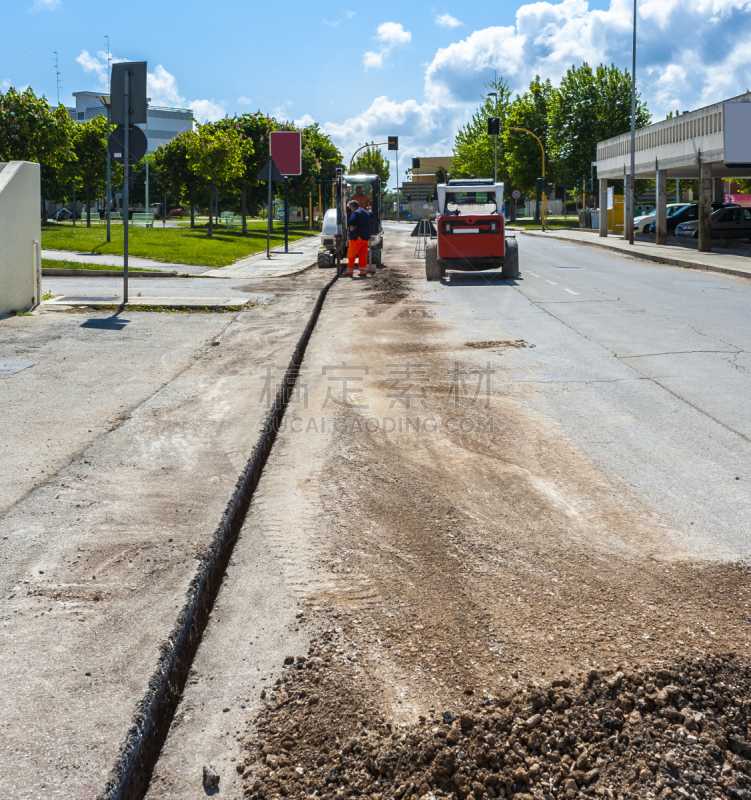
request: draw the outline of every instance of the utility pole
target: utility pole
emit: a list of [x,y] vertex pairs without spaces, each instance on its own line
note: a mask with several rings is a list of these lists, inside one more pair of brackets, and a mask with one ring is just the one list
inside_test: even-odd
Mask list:
[[633,214],[635,199],[635,115],[636,108],[635,91],[636,45],[637,4],[637,0],[633,1],[633,29],[632,52],[632,81],[631,114],[630,159],[630,168],[629,185],[627,198],[628,202],[627,207],[627,217],[626,221],[628,240],[630,245],[634,245],[634,218]]
[[[497,183],[497,147],[498,133],[497,131],[493,133],[494,139],[494,183]],[[486,96],[495,98],[495,103],[494,117],[498,119],[498,92],[491,92]]]
[[54,50],[55,60],[56,79],[57,97],[57,105],[60,106],[60,84],[59,79],[60,77],[58,52]]

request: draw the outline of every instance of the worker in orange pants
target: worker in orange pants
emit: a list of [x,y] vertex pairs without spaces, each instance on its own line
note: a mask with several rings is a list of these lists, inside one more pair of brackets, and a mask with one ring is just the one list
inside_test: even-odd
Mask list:
[[348,258],[347,275],[354,276],[355,259],[359,258],[359,274],[361,277],[367,275],[368,240],[358,239],[356,240],[350,240],[347,254]]
[[367,261],[370,236],[370,215],[365,209],[361,208],[356,200],[351,200],[347,205],[350,213],[348,224],[349,235],[347,275],[353,277],[356,257],[359,261],[359,274],[362,278],[367,276]]

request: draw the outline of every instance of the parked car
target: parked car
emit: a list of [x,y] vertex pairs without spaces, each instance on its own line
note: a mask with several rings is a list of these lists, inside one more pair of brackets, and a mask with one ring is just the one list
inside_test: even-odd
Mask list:
[[[656,209],[647,214],[639,216],[634,219],[634,229],[635,233],[643,234],[647,233],[651,223],[656,221]],[[673,203],[666,206],[668,216],[689,203]]]
[[[698,220],[699,214],[699,207],[698,203],[692,203],[677,210],[672,214],[668,216],[666,222],[667,232],[669,235],[674,233],[677,225],[694,220]],[[712,202],[711,205],[712,212],[727,207],[737,207],[737,204],[727,204],[719,202]],[[654,234],[656,226],[656,220],[649,225],[649,233]]]
[[[734,239],[751,239],[751,209],[737,206],[718,209],[711,216],[711,232],[712,238]],[[697,219],[677,225],[675,232],[676,237],[698,238],[698,231],[699,223]]]

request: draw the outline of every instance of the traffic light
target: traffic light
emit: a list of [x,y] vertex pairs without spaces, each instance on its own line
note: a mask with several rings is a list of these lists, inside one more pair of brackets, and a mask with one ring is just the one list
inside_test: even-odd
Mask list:
[[488,131],[488,135],[498,136],[500,132],[500,119],[496,117],[497,118],[488,118],[487,123]]
[[421,168],[420,167],[420,158],[412,158],[412,168],[413,170]]
[[387,136],[388,144],[388,150],[392,151],[398,151],[398,136]]
[[585,184],[586,191],[591,192],[593,191],[593,179],[589,178],[591,179],[586,179]]
[[577,191],[581,191],[583,187],[584,181],[585,180],[581,178],[576,180],[576,189]]
[[542,193],[547,191],[548,187],[547,177],[541,177],[536,180],[536,184],[537,192]]
[[411,202],[411,195],[409,194],[407,194],[406,197],[407,202]]

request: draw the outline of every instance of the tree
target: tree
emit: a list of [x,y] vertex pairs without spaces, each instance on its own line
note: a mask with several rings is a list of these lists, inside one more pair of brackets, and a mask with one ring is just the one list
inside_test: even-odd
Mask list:
[[[260,170],[269,157],[269,135],[276,127],[276,121],[272,118],[259,111],[254,113],[247,113],[239,117],[224,119],[219,121],[214,124],[217,129],[233,130],[239,135],[245,138],[249,145],[244,151],[245,155],[242,160],[242,169],[239,173],[236,181],[241,194],[242,233],[247,235],[247,202],[248,190],[252,190],[259,185],[257,176]],[[251,203],[254,211],[257,206],[259,198],[257,192],[252,194]]]
[[211,124],[199,126],[198,136],[190,140],[189,157],[190,169],[202,182],[210,187],[209,196],[209,206],[208,237],[212,237],[212,216],[211,199],[220,187],[237,181],[242,173],[244,160],[251,145],[249,141],[231,129],[217,129]]
[[[551,173],[557,182],[570,186],[578,179],[590,176],[590,164],[596,157],[597,142],[628,132],[631,124],[631,77],[627,70],[600,64],[594,70],[585,62],[578,68],[572,66],[563,78],[559,87],[550,98],[548,113]],[[636,128],[649,124],[651,117],[645,104],[637,92],[636,113]]]
[[372,145],[360,153],[353,161],[350,171],[351,174],[375,174],[379,176],[382,186],[386,187],[390,174],[390,166],[388,160],[384,158],[381,150]]
[[[488,93],[497,93],[497,97],[487,95],[468,123],[456,134],[452,167],[452,177],[465,177],[494,178],[495,144],[493,136],[488,135],[488,118],[499,117],[501,125],[505,125],[511,96],[508,84],[504,79],[497,77],[485,84]],[[505,155],[500,147],[498,154],[498,178],[503,181],[507,173]]]
[[[132,187],[129,194],[130,201],[135,205],[146,204],[146,162],[148,157],[149,167],[149,189],[150,199],[163,200],[166,193],[174,194],[170,186],[165,182],[163,174],[157,167],[157,153],[145,156],[137,163],[133,165],[132,174]],[[176,195],[179,201],[180,191]]]
[[[536,179],[542,176],[542,151],[539,143],[534,137],[523,131],[508,129],[512,127],[523,128],[533,132],[540,140],[547,153],[548,145],[548,112],[551,98],[555,92],[549,79],[544,82],[537,75],[525,93],[517,96],[509,106],[505,123],[508,127],[503,133],[504,152],[507,165],[509,187],[521,190],[526,196],[536,192]],[[515,204],[512,204],[512,219],[515,218]],[[539,213],[539,196],[536,213]]]
[[[71,148],[71,141],[74,125],[63,105],[52,110],[44,96],[38,99],[30,87],[21,92],[11,87],[4,94],[0,91],[0,161],[21,160],[37,162],[56,172],[75,158]],[[46,199],[42,194],[42,217],[46,217]]]
[[167,186],[174,196],[180,198],[187,193],[190,205],[190,227],[195,228],[195,196],[201,184],[201,179],[191,168],[191,154],[196,146],[197,134],[191,130],[179,134],[165,146],[160,146],[154,155],[154,168],[162,185]]
[[98,196],[106,187],[107,148],[107,119],[101,115],[87,122],[75,124],[71,140],[72,148],[76,158],[74,162],[70,162],[67,168],[77,187],[82,187],[86,191],[87,227],[91,224],[90,209],[92,193]]

